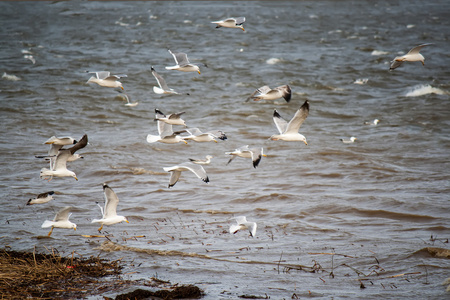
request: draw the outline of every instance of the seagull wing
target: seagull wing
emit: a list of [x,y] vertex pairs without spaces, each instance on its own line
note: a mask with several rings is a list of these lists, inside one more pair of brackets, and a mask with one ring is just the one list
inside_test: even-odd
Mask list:
[[74,145],[74,146],[68,149],[72,155],[78,150],[84,148],[88,143],[88,138],[86,134]]
[[287,127],[285,133],[297,133],[300,127],[307,117],[309,113],[309,101],[308,103],[307,99],[287,125]]
[[244,23],[245,21],[245,17],[239,17],[235,18],[235,21],[236,25],[240,25]]
[[116,211],[118,203],[119,203],[119,199],[115,193],[107,184],[103,184],[103,189],[105,200],[105,205],[103,218],[113,217],[117,215]]
[[291,100],[291,95],[292,95],[290,86],[288,85],[284,85],[276,88],[275,90],[279,90],[277,91],[281,92],[282,97],[288,102]]
[[180,165],[182,167],[187,169],[192,172],[199,178],[205,182],[208,183],[209,181],[209,179],[204,168],[200,165],[188,162]]
[[175,185],[179,179],[181,175],[181,171],[175,168],[176,169],[168,168],[164,168],[165,171],[171,172],[171,176],[169,180],[169,184],[168,186],[169,188]]
[[96,78],[99,79],[103,80],[104,79],[110,76],[110,72],[106,71],[101,71],[99,72],[87,72],[90,74],[95,74]]
[[276,109],[275,108],[273,115],[273,120],[280,134],[281,134],[286,130],[287,126],[287,121],[283,119]]
[[172,135],[173,133],[172,125],[158,120],[157,122],[158,126],[158,132],[161,138]]
[[393,60],[392,62],[391,60],[390,70],[391,70],[398,68],[401,64],[402,66],[403,61],[401,61]]
[[263,149],[261,148],[254,148],[250,150],[253,163],[254,168],[256,168],[260,162],[263,154]]
[[168,119],[180,119],[180,116],[186,112],[180,112],[178,113],[174,113],[169,115]]
[[73,154],[71,154],[69,149],[61,149],[56,157],[56,159],[54,163],[54,169],[52,170],[57,170],[61,169],[62,170],[67,169],[67,162],[68,158]]
[[157,81],[160,88],[164,90],[169,90],[169,89],[164,79],[157,73],[153,67],[151,67],[151,70],[153,75]]
[[58,211],[53,221],[55,222],[62,221],[67,221],[69,219],[69,215],[70,211],[72,208],[71,206],[67,206]]
[[415,47],[410,50],[407,54],[418,54],[423,47],[425,46],[432,45],[429,43],[427,44],[422,44]]
[[173,52],[169,50],[169,51],[173,56],[175,60],[176,63],[180,66],[186,65],[189,64],[189,61],[187,57],[187,54],[180,52]]

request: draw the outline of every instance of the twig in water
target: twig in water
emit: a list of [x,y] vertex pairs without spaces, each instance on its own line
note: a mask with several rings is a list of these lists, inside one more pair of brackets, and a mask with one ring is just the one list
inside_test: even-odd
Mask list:
[[278,271],[278,274],[280,274],[279,268],[281,261],[283,253],[283,252],[282,250],[280,257],[277,267]]

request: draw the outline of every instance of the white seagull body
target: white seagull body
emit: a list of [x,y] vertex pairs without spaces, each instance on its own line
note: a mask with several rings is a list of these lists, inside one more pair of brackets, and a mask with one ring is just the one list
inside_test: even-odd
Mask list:
[[245,17],[239,17],[235,18],[229,18],[218,21],[214,21],[210,23],[216,24],[216,28],[224,27],[229,28],[239,28],[245,31],[244,27],[243,29],[243,24],[245,21]]
[[159,87],[154,86],[153,89],[153,91],[157,94],[178,94],[177,92],[170,88],[169,88],[164,79],[164,78],[159,75],[152,66],[151,69],[153,75],[157,81],[159,86]]
[[214,157],[210,155],[206,155],[205,159],[195,159],[189,158],[190,161],[195,164],[204,165],[210,164],[211,160],[211,158],[212,158]]
[[95,76],[93,76],[85,83],[95,83],[101,86],[106,87],[116,88],[119,87],[123,90],[124,89],[121,82],[119,81],[121,77],[126,77],[128,76],[124,74],[122,75],[110,75],[110,72],[105,71],[102,71],[98,72],[87,72],[90,74],[95,74]]
[[169,144],[173,144],[181,142],[187,143],[182,137],[177,134],[173,133],[172,125],[158,120],[157,123],[158,131],[158,135],[154,135],[148,134],[146,139],[148,143],[160,142],[163,143]]
[[301,134],[298,131],[300,127],[307,117],[309,113],[309,102],[305,101],[303,105],[297,111],[292,119],[288,122],[282,118],[279,114],[276,109],[274,110],[273,119],[276,126],[279,132],[279,134],[272,135],[270,138],[272,140],[297,141],[303,141],[307,145],[306,138]]
[[201,165],[196,164],[189,162],[188,162],[178,165],[170,167],[163,167],[164,171],[172,173],[170,178],[168,187],[170,188],[171,187],[175,185],[179,179],[181,175],[181,172],[185,171],[189,171],[193,172],[196,176],[206,183],[208,183],[209,179],[206,173],[206,172]]
[[263,148],[251,148],[250,149],[248,145],[246,145],[229,152],[225,152],[225,154],[230,155],[232,155],[227,164],[227,165],[236,157],[250,158],[252,159],[253,167],[256,169],[261,160],[262,156],[266,156],[263,152]]
[[117,206],[119,202],[119,199],[115,193],[108,185],[104,183],[103,188],[105,203],[104,209],[100,206],[102,214],[102,219],[95,219],[90,223],[100,223],[101,227],[97,230],[100,232],[104,225],[112,225],[117,223],[124,222],[122,221],[129,223],[126,217],[117,215]]
[[347,144],[350,143],[354,143],[357,138],[352,136],[352,137],[349,138],[351,139],[340,139],[343,143]]
[[72,229],[76,230],[77,227],[76,224],[69,221],[71,207],[69,206],[68,206],[58,211],[53,221],[46,220],[42,225],[41,228],[46,228],[51,227],[51,229],[47,236],[49,236],[52,234],[53,228],[57,228]]
[[187,57],[187,54],[180,52],[173,52],[170,50],[168,50],[170,54],[172,54],[177,65],[169,67],[164,67],[168,70],[176,70],[186,72],[197,72],[201,74],[199,67],[200,66],[190,63]]
[[248,222],[245,216],[240,216],[232,218],[236,220],[236,224],[232,224],[230,227],[230,233],[234,234],[238,232],[240,230],[248,230],[250,234],[250,236],[255,237],[257,226],[258,225],[254,222]]
[[192,140],[196,142],[207,142],[212,141],[217,143],[216,139],[220,139],[224,140],[227,139],[226,134],[221,131],[216,131],[203,133],[200,129],[196,128],[190,128],[175,132],[175,134],[179,134],[186,133],[189,135],[185,136],[180,136],[185,140]]
[[54,165],[54,169],[49,169],[45,168],[41,169],[40,177],[50,177],[50,181],[53,176],[56,177],[72,177],[78,180],[75,173],[67,169],[67,165],[66,164],[70,157],[76,154],[74,153],[78,150],[87,146],[88,140],[86,133],[75,145],[68,149],[59,149]]
[[173,113],[173,114],[166,115],[158,109],[155,109],[155,115],[156,113],[155,121],[161,121],[168,124],[173,125],[181,125],[186,127],[186,123],[185,122],[180,116],[186,112]]
[[54,191],[50,191],[48,192],[39,194],[36,198],[29,199],[27,203],[27,205],[40,204],[46,203],[54,199],[52,195],[54,194]]
[[371,125],[375,126],[381,121],[378,119],[374,119],[374,120],[370,122],[366,122],[363,124],[367,125]]
[[402,56],[399,56],[395,57],[393,61],[391,61],[390,70],[393,70],[398,67],[404,62],[407,61],[411,62],[420,61],[424,66],[424,61],[425,59],[421,53],[420,55],[420,50],[425,46],[432,45],[430,44],[422,44],[413,48],[406,54]]
[[277,100],[275,99],[284,98],[288,103],[291,99],[291,94],[292,96],[291,88],[287,85],[283,85],[272,89],[268,86],[264,86],[257,89],[246,101],[246,102],[253,98],[254,101],[265,100]]

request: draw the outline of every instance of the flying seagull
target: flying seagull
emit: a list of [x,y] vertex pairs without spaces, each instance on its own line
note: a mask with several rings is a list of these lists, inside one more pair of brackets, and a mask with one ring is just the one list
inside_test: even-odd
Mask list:
[[246,102],[252,99],[255,101],[264,100],[275,100],[280,98],[284,98],[288,103],[291,99],[291,95],[292,95],[291,89],[289,85],[284,85],[277,87],[273,89],[266,85],[259,88],[248,98],[247,98],[245,102]]
[[58,211],[56,215],[52,221],[47,220],[42,224],[41,228],[46,228],[51,227],[51,229],[49,233],[48,234],[50,237],[54,228],[59,228],[72,229],[72,227],[75,231],[77,227],[76,224],[69,221],[69,218],[71,214],[70,212],[72,208],[73,207],[67,206]]
[[153,91],[157,94],[178,94],[177,92],[170,88],[169,88],[164,79],[164,78],[159,75],[152,66],[151,69],[153,75],[157,81],[159,86],[160,87],[153,86]]
[[420,61],[424,66],[424,61],[425,59],[422,54],[419,53],[421,49],[425,46],[432,45],[430,43],[426,44],[422,44],[417,46],[413,48],[406,54],[402,56],[396,56],[392,62],[391,60],[390,71],[393,70],[398,67],[401,66],[402,63],[406,61],[414,62],[415,61]]
[[100,233],[104,225],[112,225],[117,223],[124,222],[122,221],[129,223],[126,217],[117,215],[117,206],[119,202],[119,199],[116,194],[107,184],[103,183],[103,188],[105,203],[104,209],[99,205],[102,215],[102,219],[95,219],[90,223],[100,223],[101,227],[98,230]]
[[124,89],[121,82],[119,81],[121,77],[126,77],[128,76],[124,74],[120,75],[110,75],[110,72],[106,71],[94,72],[85,71],[90,74],[95,74],[95,76],[93,76],[85,83],[95,83],[101,86],[106,87],[116,88],[119,87],[123,90]]
[[239,28],[245,31],[244,27],[243,29],[243,24],[245,21],[245,17],[239,17],[235,18],[229,18],[217,21],[214,21],[210,23],[216,24],[216,28],[224,27],[231,28]]
[[40,204],[46,203],[54,199],[52,195],[54,194],[54,191],[50,191],[48,192],[43,193],[39,194],[36,198],[29,199],[27,203],[27,205]]
[[199,66],[195,64],[190,63],[187,57],[187,54],[180,52],[173,52],[170,50],[168,50],[170,54],[172,54],[176,63],[176,65],[174,66],[169,67],[165,67],[166,69],[171,70],[176,70],[186,72],[197,72],[201,74]]
[[200,165],[189,162],[185,162],[171,167],[163,167],[164,171],[172,173],[170,178],[168,187],[170,188],[174,186],[177,182],[181,176],[181,172],[185,171],[189,171],[193,172],[196,176],[206,183],[209,183],[209,179],[204,168]]
[[236,220],[236,224],[232,224],[230,227],[230,233],[234,234],[238,232],[240,230],[248,230],[250,234],[251,237],[255,237],[257,226],[258,225],[254,222],[248,222],[245,216],[240,216],[232,218]]
[[246,145],[229,152],[225,152],[225,154],[230,155],[232,155],[227,164],[227,165],[236,157],[250,158],[252,159],[253,167],[256,168],[260,162],[263,156],[267,156],[263,153],[263,148],[251,148],[250,149],[248,145]]
[[309,113],[309,102],[306,100],[302,106],[297,111],[292,119],[288,122],[282,118],[276,109],[274,110],[273,119],[276,126],[279,132],[279,134],[272,135],[270,138],[272,140],[297,141],[303,141],[308,146],[305,136],[304,136],[298,132],[300,127],[307,117]]

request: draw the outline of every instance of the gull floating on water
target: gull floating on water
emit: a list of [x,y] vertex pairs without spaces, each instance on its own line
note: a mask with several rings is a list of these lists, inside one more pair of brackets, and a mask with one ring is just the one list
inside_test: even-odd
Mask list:
[[46,228],[51,227],[51,229],[49,233],[48,232],[48,236],[51,236],[53,229],[56,228],[72,229],[76,230],[77,226],[76,224],[69,221],[69,217],[71,216],[70,210],[71,212],[72,207],[68,206],[67,206],[58,211],[53,221],[46,220],[42,225],[41,228]]
[[373,121],[369,122],[364,122],[365,125],[371,125],[375,126],[381,121],[378,119],[374,119]]
[[403,62],[408,61],[412,62],[416,61],[420,61],[424,66],[424,61],[425,59],[422,54],[419,53],[421,49],[425,46],[432,45],[429,43],[427,44],[422,44],[417,46],[413,48],[406,54],[402,56],[399,56],[395,57],[393,61],[391,61],[390,70],[393,70],[401,65]]
[[307,145],[308,145],[305,137],[301,134],[298,131],[300,127],[307,117],[309,113],[309,102],[306,100],[304,103],[289,122],[289,123],[280,116],[276,109],[274,110],[273,119],[276,126],[280,134],[275,134],[270,137],[271,140],[298,141],[303,141]]
[[110,75],[110,72],[106,71],[94,72],[85,71],[90,74],[95,74],[95,76],[93,76],[85,83],[95,83],[101,86],[106,87],[116,88],[119,87],[123,90],[124,89],[121,82],[118,80],[123,77],[127,77],[128,76],[124,74],[120,75]]
[[180,94],[168,87],[165,80],[158,74],[152,66],[151,69],[153,75],[157,81],[159,86],[159,87],[154,86],[153,89],[153,91],[157,94]]
[[154,135],[148,134],[146,139],[148,143],[160,142],[163,143],[169,144],[173,144],[181,142],[187,143],[181,136],[173,132],[172,125],[158,120],[157,123],[158,131],[158,135]]
[[189,158],[190,161],[195,164],[203,165],[210,164],[211,160],[211,158],[212,158],[214,157],[210,155],[206,155],[205,159],[195,159]]
[[290,86],[288,85],[283,85],[272,89],[268,86],[264,86],[259,88],[248,98],[247,98],[245,102],[246,102],[252,99],[255,101],[264,100],[275,100],[280,98],[284,98],[288,103],[291,99],[291,95],[292,95]]
[[172,172],[169,182],[168,188],[169,187],[170,188],[174,186],[180,178],[181,172],[185,171],[189,171],[193,172],[196,176],[206,183],[209,183],[209,178],[206,173],[206,172],[202,166],[200,165],[189,162],[185,162],[171,167],[163,167],[164,171],[168,172]]
[[156,113],[155,121],[159,121],[172,125],[181,125],[186,127],[185,121],[183,119],[182,120],[180,116],[186,112],[180,112],[167,115],[166,115],[161,111],[159,109],[155,109],[155,115]]
[[250,236],[255,237],[257,226],[258,225],[254,222],[248,222],[245,216],[240,216],[232,218],[236,220],[236,224],[232,224],[230,227],[230,233],[234,234],[238,232],[240,230],[248,230],[250,234]]
[[116,194],[107,184],[103,183],[103,188],[105,203],[104,209],[99,205],[102,215],[102,219],[95,219],[90,223],[100,223],[101,227],[97,230],[100,232],[104,225],[112,225],[117,223],[124,222],[122,221],[129,223],[126,217],[117,215],[117,206],[119,202],[119,199]]
[[243,29],[243,24],[245,21],[245,17],[239,17],[235,18],[229,18],[218,21],[216,21],[210,22],[217,25],[216,28],[224,27],[229,28],[239,28],[245,31],[244,27]]
[[340,139],[343,143],[347,144],[350,143],[354,143],[357,138],[353,136],[348,139]]
[[48,192],[39,194],[36,198],[29,199],[27,203],[27,205],[40,204],[46,203],[54,199],[52,195],[54,194],[54,191],[50,191]]
[[173,52],[170,50],[168,50],[170,54],[172,54],[176,63],[176,65],[174,66],[169,67],[165,67],[166,69],[171,70],[176,70],[186,72],[195,72],[195,71],[201,74],[200,70],[198,65],[190,63],[187,57],[187,54],[180,52]]
[[67,169],[66,164],[69,158],[73,156],[77,150],[84,148],[88,143],[88,138],[86,133],[75,145],[68,149],[59,149],[54,165],[54,169],[49,169],[45,168],[41,169],[40,177],[50,177],[50,181],[53,176],[58,177],[72,177],[78,180],[75,173]]
[[192,140],[196,142],[207,142],[212,141],[217,143],[217,139],[226,140],[227,138],[224,132],[218,130],[216,131],[212,131],[203,133],[200,129],[196,128],[190,128],[175,132],[175,134],[177,134],[181,135],[182,133],[186,133],[189,135],[185,136],[180,136],[185,140]]
[[248,145],[246,145],[229,152],[225,152],[225,154],[230,155],[232,155],[227,164],[227,165],[236,157],[250,158],[252,159],[253,167],[256,169],[262,158],[262,156],[266,157],[266,156],[263,152],[263,148],[251,148],[250,149]]

